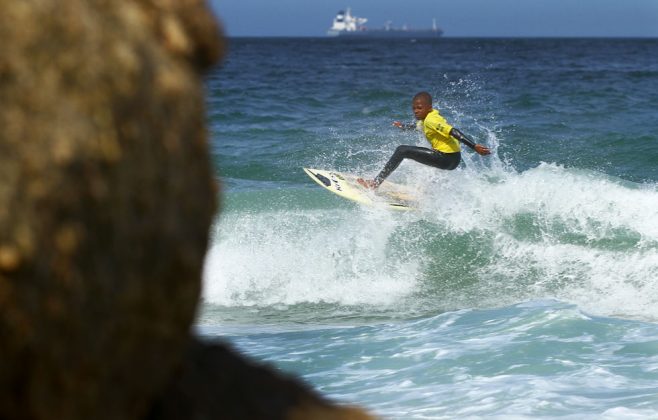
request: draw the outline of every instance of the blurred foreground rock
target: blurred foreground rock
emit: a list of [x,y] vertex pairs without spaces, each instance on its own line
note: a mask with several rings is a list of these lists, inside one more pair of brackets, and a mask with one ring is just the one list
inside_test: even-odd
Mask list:
[[[189,335],[200,293],[201,271],[217,194],[208,153],[201,74],[222,57],[223,46],[216,23],[202,0],[87,1],[83,0],[0,0],[0,98],[0,369],[0,419],[86,419],[193,418],[192,413],[205,413],[203,418],[230,418],[241,409],[223,404],[255,404],[257,399],[236,400],[216,394],[231,390],[234,377],[244,391],[263,390],[256,395],[288,401],[264,418],[290,418],[312,407],[339,419],[356,411],[334,408],[292,380],[281,378],[260,367],[249,365],[220,346],[200,344]],[[193,399],[186,393],[191,390],[200,394]],[[222,400],[220,407],[204,407]],[[253,377],[254,385],[243,381]]]
[[235,352],[219,344],[206,344],[192,341],[187,349],[184,357],[185,363],[175,373],[170,385],[153,407],[149,420],[168,420],[187,419],[191,420],[214,419],[253,419],[272,420],[279,419],[302,420],[310,419],[321,420],[325,419],[364,420],[371,418],[362,411],[355,408],[333,406],[320,396],[306,387],[298,380],[286,377],[261,365],[255,364],[237,356]]
[[200,271],[216,197],[207,150],[202,89],[199,72],[217,60],[221,51],[217,28],[199,1],[164,2],[134,1],[0,1],[0,37],[2,44],[0,67],[0,257],[0,418],[68,419],[136,419],[168,377],[186,341],[200,291]]

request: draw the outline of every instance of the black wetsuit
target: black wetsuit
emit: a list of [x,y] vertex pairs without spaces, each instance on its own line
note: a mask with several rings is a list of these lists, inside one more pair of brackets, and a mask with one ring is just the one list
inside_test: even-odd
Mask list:
[[427,148],[415,146],[402,145],[397,147],[394,153],[379,174],[375,177],[374,181],[376,185],[380,185],[400,164],[405,159],[411,159],[422,164],[445,170],[453,170],[458,166],[461,160],[461,152],[451,153],[445,153],[435,150]]

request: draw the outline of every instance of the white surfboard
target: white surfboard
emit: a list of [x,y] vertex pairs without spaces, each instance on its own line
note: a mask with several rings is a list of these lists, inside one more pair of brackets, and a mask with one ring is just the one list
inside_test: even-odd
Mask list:
[[321,186],[335,194],[358,203],[368,205],[379,205],[400,210],[410,210],[416,207],[417,199],[409,188],[402,185],[393,183],[385,180],[376,190],[368,189],[358,184],[356,180],[359,176],[336,171],[308,168],[303,168],[307,175]]

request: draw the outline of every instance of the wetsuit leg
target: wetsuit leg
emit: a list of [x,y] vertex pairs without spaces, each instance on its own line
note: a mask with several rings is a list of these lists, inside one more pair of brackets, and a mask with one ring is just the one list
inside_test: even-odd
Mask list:
[[394,153],[382,170],[377,176],[374,181],[377,186],[395,170],[404,159],[411,159],[422,164],[446,170],[453,170],[459,165],[461,157],[459,152],[455,153],[444,153],[434,150],[422,147],[402,145],[397,147]]

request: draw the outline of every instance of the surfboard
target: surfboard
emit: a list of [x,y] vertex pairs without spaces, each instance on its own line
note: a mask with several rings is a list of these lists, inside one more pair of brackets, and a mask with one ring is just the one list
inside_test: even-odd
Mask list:
[[410,210],[415,208],[417,203],[417,199],[412,190],[405,186],[388,181],[384,181],[376,190],[368,189],[362,186],[356,181],[358,177],[357,175],[335,171],[309,168],[303,168],[306,174],[318,184],[327,190],[337,195],[347,199],[361,204],[373,206],[382,206],[398,210]]

